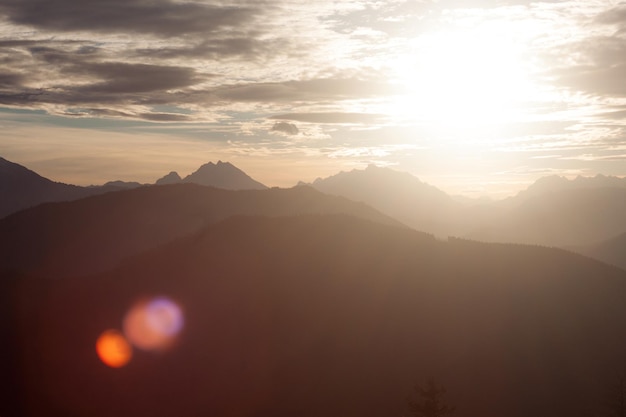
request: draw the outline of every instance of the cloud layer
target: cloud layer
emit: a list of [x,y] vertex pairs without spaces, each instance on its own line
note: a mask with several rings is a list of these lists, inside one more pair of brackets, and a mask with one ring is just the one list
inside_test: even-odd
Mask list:
[[[408,149],[429,149],[465,163],[459,149],[515,150],[520,165],[533,172],[539,164],[555,164],[554,154],[566,160],[601,160],[620,159],[626,145],[626,5],[607,0],[403,0],[344,2],[331,1],[161,0],[5,0],[0,3],[0,107],[44,112],[49,117],[61,117],[68,124],[97,119],[113,123],[138,122],[143,130],[167,128],[183,136],[217,141],[228,135],[233,152],[249,151],[258,154],[313,154],[336,160],[338,155],[353,164],[372,162],[351,149],[374,149],[400,145],[398,154],[384,154],[385,164],[409,164]],[[500,97],[513,96],[516,100],[501,104]],[[521,72],[496,80],[499,73]],[[520,79],[529,86],[514,88]]]

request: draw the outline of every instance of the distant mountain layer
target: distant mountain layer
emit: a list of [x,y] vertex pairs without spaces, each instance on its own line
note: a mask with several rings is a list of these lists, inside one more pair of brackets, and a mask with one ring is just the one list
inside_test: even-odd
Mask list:
[[[448,389],[446,398],[462,416],[544,417],[603,414],[626,350],[626,272],[562,250],[517,245],[483,244],[458,240],[443,242],[413,231],[350,217],[317,215],[282,218],[233,217],[129,260],[115,270],[87,278],[43,280],[6,274],[0,281],[0,294],[13,294],[7,300],[15,319],[6,331],[0,353],[12,352],[16,359],[1,363],[6,375],[0,383],[0,411],[11,410],[21,417],[62,416],[170,417],[175,416],[349,416],[372,417],[409,415],[405,403],[415,384],[433,376]],[[123,317],[135,300],[164,295],[179,303],[184,313],[184,329],[171,349],[156,353],[136,349],[130,363],[122,369],[107,369],[94,354],[94,341],[103,330],[120,327]],[[146,221],[163,218],[165,212],[143,214]],[[133,207],[129,201],[118,205],[120,213]],[[102,235],[96,230],[91,239],[98,240]],[[266,200],[268,209],[278,201]],[[242,204],[249,193],[239,194]]]
[[614,236],[617,231],[626,231],[626,179],[601,176],[590,178],[579,177],[573,180],[555,176],[543,178],[515,197],[501,201],[467,204],[457,201],[438,189],[422,182],[412,175],[370,165],[367,169],[345,172],[323,179],[318,179],[311,185],[321,191],[363,202],[416,229],[440,236],[459,236],[484,241],[535,244],[560,247],[588,245]]
[[205,187],[192,184],[176,184],[166,186],[144,187],[100,195],[71,202],[46,204],[0,219],[0,268],[4,268],[53,276],[86,274],[112,267],[125,257],[195,232],[208,225],[234,215],[261,215],[272,216],[343,213],[401,227],[398,222],[363,204],[350,201],[345,198],[325,195],[309,187],[299,187],[292,189],[279,189],[234,191]]
[[[440,237],[457,236],[483,241],[521,243],[566,247],[586,247],[611,238],[626,231],[626,179],[599,175],[592,178],[579,177],[572,180],[556,176],[542,178],[517,196],[501,201],[464,203],[454,199],[442,191],[421,181],[410,174],[370,165],[367,169],[345,172],[323,179],[318,179],[311,185],[322,192],[362,202],[411,227]],[[52,182],[16,164],[0,159],[0,218],[16,211],[48,201],[69,201],[109,191],[136,188],[141,184],[121,181],[110,182],[101,187],[79,187]],[[226,189],[263,189],[268,188],[228,162],[219,161],[201,166],[198,170],[182,179],[175,171],[157,180],[157,184],[193,183]]]
[[441,190],[424,183],[410,174],[370,165],[364,170],[354,170],[345,172],[323,179],[319,178],[311,184],[314,188],[329,194],[343,196],[356,201],[361,201],[391,216],[416,229],[440,236],[459,235],[460,223],[461,216],[459,211],[463,207]]
[[605,188],[619,188],[626,189],[626,178],[622,178],[610,176],[598,175],[594,177],[585,177],[579,176],[574,179],[570,180],[564,177],[554,175],[541,178],[525,190],[519,193],[515,197],[509,198],[510,202],[519,203],[531,197],[535,197],[545,195],[554,192],[560,192],[566,190],[573,190]]
[[594,245],[577,249],[581,253],[610,264],[618,266],[626,270],[626,232],[615,237]]
[[482,224],[466,236],[478,240],[500,242],[512,242],[564,247],[571,246],[585,246],[614,236],[616,232],[626,231],[626,188],[583,188],[559,190],[538,196],[529,197],[519,205],[511,207],[496,206],[497,214],[485,219]]
[[[136,182],[114,181],[108,182],[102,186],[83,187],[54,182],[35,173],[22,166],[0,158],[0,218],[23,209],[35,206],[45,202],[70,201],[107,192],[135,188],[145,185]],[[182,179],[175,171],[156,181],[157,185],[185,182],[232,190],[263,189],[268,187],[251,178],[245,173],[228,162],[219,161],[217,164],[209,163],[202,166],[195,172]]]

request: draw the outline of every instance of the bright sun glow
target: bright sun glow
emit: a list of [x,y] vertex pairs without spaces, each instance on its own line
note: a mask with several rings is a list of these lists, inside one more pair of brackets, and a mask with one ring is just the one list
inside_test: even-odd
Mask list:
[[527,74],[528,63],[524,61],[524,46],[494,29],[478,29],[427,33],[414,40],[412,53],[398,59],[393,68],[401,93],[390,109],[396,116],[409,120],[439,124],[454,124],[469,126],[506,122],[515,119],[520,104],[531,99],[536,91]]

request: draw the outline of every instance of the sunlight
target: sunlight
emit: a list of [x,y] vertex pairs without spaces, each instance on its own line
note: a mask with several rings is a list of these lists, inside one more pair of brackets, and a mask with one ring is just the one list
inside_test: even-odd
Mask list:
[[516,42],[499,26],[486,26],[464,30],[431,32],[416,38],[412,44],[412,53],[401,57],[393,64],[394,77],[403,92],[391,106],[390,111],[402,119],[446,125],[479,126],[494,123],[502,123],[516,119],[519,106],[533,97],[536,91],[527,73],[527,64],[524,59],[524,48],[521,42]]
[[117,368],[124,366],[129,362],[132,356],[132,348],[128,342],[120,332],[115,330],[107,330],[101,334],[96,343],[96,352],[103,363],[110,367]]

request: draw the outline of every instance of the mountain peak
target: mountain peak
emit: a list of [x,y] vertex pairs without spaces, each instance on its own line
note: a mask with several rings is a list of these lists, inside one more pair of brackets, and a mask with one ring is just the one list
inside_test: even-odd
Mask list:
[[228,162],[224,162],[220,160],[216,164],[209,162],[203,165],[194,172],[183,179],[182,182],[191,183],[219,188],[235,190],[252,189],[266,189],[267,187],[259,182],[254,180],[238,168]]
[[319,178],[314,181],[312,185],[316,189],[325,193],[343,196],[350,199],[363,202],[400,221],[419,230],[446,237],[450,227],[446,214],[458,204],[442,191],[421,181],[410,173],[370,164],[364,169],[355,169],[348,172],[341,172],[337,174],[323,179]]
[[154,183],[157,185],[173,184],[176,183],[181,182],[181,178],[179,174],[175,171],[171,171],[170,173],[159,179]]

